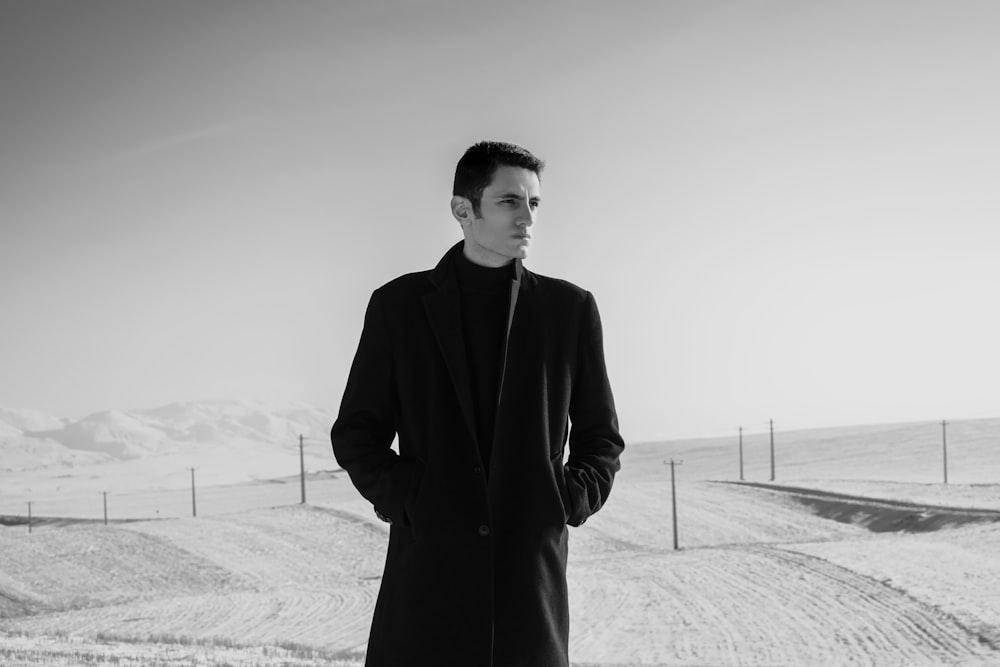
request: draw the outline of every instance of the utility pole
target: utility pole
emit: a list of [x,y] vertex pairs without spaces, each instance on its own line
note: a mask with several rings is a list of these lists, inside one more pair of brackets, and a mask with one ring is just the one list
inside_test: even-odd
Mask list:
[[27,501],[28,509],[28,527],[29,535],[32,531],[32,513],[31,509],[32,501]]
[[680,465],[683,461],[674,461],[674,459],[667,460],[663,463],[669,463],[671,468],[671,485],[672,507],[672,518],[673,546],[674,550],[679,550],[678,531],[677,508],[675,473],[675,465]]
[[108,525],[107,502],[107,491],[102,492],[103,496],[104,521],[104,525],[106,526]]
[[744,481],[744,470],[743,447],[743,428],[741,425],[739,428],[739,477],[740,481]]
[[192,503],[192,516],[196,518],[196,504],[195,481],[195,467],[190,468],[191,474]]
[[301,489],[301,504],[306,504],[305,472],[304,465],[304,437],[301,433],[299,436],[300,452]]
[[947,442],[946,431],[947,421],[943,419],[941,423],[942,429],[943,459],[943,476],[944,484],[948,485],[948,470],[947,447]]
[[770,481],[775,481],[775,463],[774,440],[773,418],[770,421]]

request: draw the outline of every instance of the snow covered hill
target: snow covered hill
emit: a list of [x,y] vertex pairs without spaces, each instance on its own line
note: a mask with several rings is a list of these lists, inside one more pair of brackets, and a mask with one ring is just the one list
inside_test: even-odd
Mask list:
[[56,466],[71,466],[100,463],[112,460],[108,455],[71,449],[44,434],[64,429],[69,422],[37,410],[28,409],[0,408],[0,472],[20,471],[40,469]]
[[65,425],[66,421],[39,410],[27,408],[8,408],[0,407],[0,434],[4,426],[11,427],[19,432],[28,431],[36,431],[58,429]]
[[205,453],[224,448],[255,446],[290,448],[296,446],[300,434],[312,439],[325,438],[333,421],[333,415],[310,405],[295,403],[275,405],[246,400],[210,400],[173,403],[152,409],[110,410],[93,413],[77,420],[61,419],[36,410],[0,408],[0,471],[14,472],[142,459],[180,453]]

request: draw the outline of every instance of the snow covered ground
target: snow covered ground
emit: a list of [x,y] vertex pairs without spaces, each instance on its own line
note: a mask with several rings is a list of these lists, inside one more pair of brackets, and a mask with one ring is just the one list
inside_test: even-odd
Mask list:
[[[301,470],[299,435],[303,435],[305,469],[319,474],[337,467],[331,452],[328,433],[334,417],[328,412],[305,404],[268,405],[246,400],[214,400],[171,404],[153,409],[98,412],[73,422],[31,410],[0,409],[0,514],[25,514],[29,500],[36,515],[103,517],[103,492],[108,492],[109,513],[120,518],[190,516],[193,467],[196,497],[205,494],[203,512],[229,510],[209,501],[215,487],[295,475]],[[297,488],[288,495],[273,494],[276,503],[299,499]]]
[[[873,533],[861,526],[823,518],[788,494],[720,482],[739,478],[737,438],[629,445],[610,503],[583,527],[570,532],[571,658],[578,665],[1000,665],[1000,521],[920,533]],[[240,483],[198,486],[198,518],[191,518],[190,473],[169,485],[158,474],[162,456],[118,457],[99,465],[40,468],[5,473],[0,488],[0,515],[23,514],[24,488],[43,516],[101,517],[100,485],[119,475],[131,475],[109,499],[111,519],[144,518],[132,523],[37,524],[30,535],[24,524],[0,528],[0,664],[231,664],[360,665],[384,556],[386,530],[336,467],[326,443],[317,442],[307,488],[309,504],[299,505],[298,445],[275,447],[271,479],[246,455],[223,460],[231,442],[190,463],[199,472],[223,463],[246,476]],[[950,507],[1000,508],[1000,419],[949,425],[949,485],[942,484],[941,427],[932,423],[776,433],[776,483]],[[769,482],[768,437],[758,434],[744,439],[745,480]],[[679,550],[673,550],[669,459],[676,459]],[[267,448],[264,442],[249,442],[245,451]]]

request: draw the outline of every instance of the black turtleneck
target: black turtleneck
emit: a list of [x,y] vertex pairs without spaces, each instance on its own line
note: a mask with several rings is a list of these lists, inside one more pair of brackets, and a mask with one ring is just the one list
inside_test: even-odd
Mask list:
[[472,262],[461,253],[457,253],[456,273],[460,289],[462,326],[468,364],[479,446],[484,468],[488,473],[493,441],[506,323],[513,269],[511,264],[496,268],[480,266]]

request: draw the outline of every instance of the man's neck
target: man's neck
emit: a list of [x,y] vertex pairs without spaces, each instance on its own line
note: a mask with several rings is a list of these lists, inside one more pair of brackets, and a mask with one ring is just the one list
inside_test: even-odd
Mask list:
[[481,266],[491,268],[497,268],[511,264],[516,260],[493,253],[477,252],[466,241],[463,245],[463,256],[472,263]]

